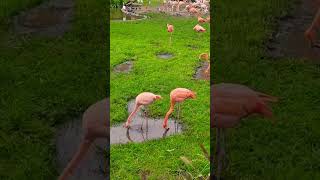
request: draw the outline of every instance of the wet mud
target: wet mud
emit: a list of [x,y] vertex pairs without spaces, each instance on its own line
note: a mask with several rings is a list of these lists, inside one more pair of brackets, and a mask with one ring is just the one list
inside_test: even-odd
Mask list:
[[51,1],[46,1],[42,4],[38,6],[28,10],[22,12],[13,18],[14,31],[18,34],[27,34],[48,36],[50,37],[61,36],[71,28],[71,23],[73,15],[74,0],[49,0]]
[[267,54],[272,57],[275,58],[289,57],[292,58],[300,58],[308,60],[312,62],[320,63],[320,48],[315,47],[311,48],[307,41],[305,40],[304,35],[305,30],[310,26],[312,22],[318,8],[320,8],[320,0],[302,0],[297,2],[290,15],[280,18],[278,22],[278,30],[270,38],[267,44]]
[[209,62],[207,61],[203,61],[205,62],[201,62],[201,66],[200,66],[196,69],[196,73],[194,74],[194,78],[197,80],[210,80],[210,68],[208,72],[209,73],[205,73],[205,72],[207,69],[209,65]]
[[118,73],[127,73],[131,71],[133,67],[133,61],[127,61],[118,65],[114,68],[114,71]]
[[[110,134],[110,144],[124,144],[130,142],[142,142],[154,139],[158,139],[177,134],[182,132],[182,125],[178,122],[173,119],[169,118],[168,124],[169,130],[165,130],[162,126],[163,118],[154,118],[146,117],[142,107],[137,113],[132,120],[131,125],[129,129],[123,127],[123,124],[121,124],[111,127]],[[130,113],[134,110],[135,101],[131,100],[128,104],[128,113]]]
[[[57,132],[56,139],[57,167],[59,172],[62,172],[74,155],[78,149],[80,144],[83,139],[82,119],[78,118],[71,121],[59,127]],[[69,179],[72,180],[87,180],[91,179],[100,180],[106,180],[106,175],[105,171],[106,167],[106,156],[105,152],[106,148],[106,144],[108,144],[108,140],[102,139],[97,139],[91,147],[89,151],[76,169],[73,174]]]

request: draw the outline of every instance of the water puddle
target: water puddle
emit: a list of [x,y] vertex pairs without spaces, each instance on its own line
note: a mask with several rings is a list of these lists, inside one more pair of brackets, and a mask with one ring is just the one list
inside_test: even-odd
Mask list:
[[[75,153],[78,149],[83,137],[82,120],[83,119],[80,118],[69,121],[65,124],[58,128],[56,139],[57,163],[59,173],[62,172],[72,158]],[[106,164],[106,159],[105,154],[106,144],[108,144],[107,140],[97,139],[91,147],[89,151],[82,160],[78,167],[76,169],[73,174],[69,179],[72,180],[89,180],[87,179],[106,180],[105,172],[104,172]]]
[[198,80],[210,80],[210,69],[207,74],[206,72],[205,74],[205,72],[207,69],[209,65],[209,62],[207,61],[203,62],[201,62],[201,66],[197,68],[195,75],[194,73],[194,78]]
[[295,5],[295,9],[293,9],[291,14],[285,17],[279,18],[279,24],[278,31],[274,33],[267,44],[267,51],[270,56],[275,58],[284,57],[300,58],[307,59],[314,62],[320,63],[320,48],[311,48],[310,46],[304,38],[304,34],[305,30],[309,27],[315,15],[317,10],[320,6],[320,0],[302,0]]
[[20,13],[19,15],[15,16],[13,21],[14,23],[14,31],[19,34],[36,34],[48,36],[59,36],[64,34],[71,26],[71,19],[72,21],[74,3],[73,0],[50,0],[52,1],[47,1],[40,5],[36,7]]
[[127,61],[118,65],[114,68],[114,71],[120,73],[127,73],[131,71],[133,67],[133,61]]
[[166,52],[161,52],[163,53],[158,53],[157,56],[158,58],[163,59],[171,59],[173,56],[173,54]]
[[110,20],[119,21],[128,21],[137,20],[141,20],[146,18],[146,16],[135,14],[134,13],[128,14],[122,12],[121,9],[110,9]]
[[[123,124],[111,127],[110,136],[110,144],[124,144],[130,142],[142,142],[154,139],[165,138],[165,137],[179,133],[182,133],[182,125],[174,120],[169,118],[168,124],[169,130],[165,130],[162,126],[163,118],[145,118],[143,114],[140,109],[132,120],[131,125],[129,129],[123,127]],[[130,113],[134,110],[135,101],[131,100],[128,104],[128,112]]]

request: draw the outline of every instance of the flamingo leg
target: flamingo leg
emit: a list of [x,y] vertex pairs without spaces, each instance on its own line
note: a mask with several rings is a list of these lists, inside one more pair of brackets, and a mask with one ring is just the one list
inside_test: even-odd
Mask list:
[[175,119],[175,132],[179,131],[178,130],[178,124],[180,121],[180,115],[181,107],[181,103],[178,103],[177,107],[178,106],[177,114],[177,118],[178,122],[177,123]]
[[223,160],[223,167],[225,170],[228,166],[228,161],[229,161],[228,159],[226,147],[227,147],[226,138],[226,130],[224,129],[222,129],[223,146],[222,152]]
[[140,128],[142,132],[143,130],[143,125],[146,118],[146,106],[144,106],[143,113],[144,118],[142,119],[142,123]]
[[220,180],[221,170],[221,141],[220,143],[221,137],[221,129],[219,128],[217,128],[216,139],[216,144],[217,142],[216,149],[216,157],[217,169],[216,174],[217,180]]
[[219,128],[216,128],[216,148],[215,157],[215,161],[217,164],[217,159],[220,145],[219,138],[220,140],[219,133]]
[[145,116],[146,126],[146,139],[148,139],[148,107],[146,107],[145,115],[144,118]]

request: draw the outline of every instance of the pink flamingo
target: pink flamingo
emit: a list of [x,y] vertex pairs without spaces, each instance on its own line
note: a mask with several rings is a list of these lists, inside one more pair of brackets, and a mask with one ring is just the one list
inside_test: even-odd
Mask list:
[[316,43],[317,36],[316,31],[319,30],[320,26],[320,9],[318,9],[317,13],[312,23],[309,28],[305,31],[304,35],[306,40],[309,42],[311,47],[320,47],[320,44],[318,43]]
[[92,144],[96,139],[101,138],[109,139],[109,98],[100,101],[92,105],[84,112],[83,116],[83,120],[84,138],[82,141],[78,150],[73,157],[61,174],[58,179],[59,180],[65,180],[70,176],[71,176],[76,168],[80,163],[87,153],[89,149]]
[[195,99],[196,97],[196,93],[188,89],[184,88],[177,88],[173,90],[172,90],[170,94],[170,108],[166,114],[164,120],[163,124],[163,128],[167,129],[168,121],[169,117],[172,113],[174,111],[174,107],[176,103],[179,103],[178,112],[178,117],[180,113],[180,103],[184,101],[186,99],[190,99],[188,98]]
[[198,15],[199,13],[199,12],[196,8],[192,7],[190,7],[189,10],[190,13],[194,15]]
[[198,24],[192,29],[195,31],[199,33],[205,32],[207,30]]
[[173,30],[174,32],[174,26],[171,24],[167,24],[167,30],[170,34],[170,43],[171,45],[171,41]]
[[[225,159],[225,148],[226,144],[225,139],[225,129],[235,127],[240,124],[241,120],[246,117],[253,114],[259,114],[265,117],[272,119],[273,115],[272,110],[268,107],[267,103],[272,102],[277,102],[278,98],[259,92],[253,90],[245,86],[237,84],[221,83],[222,84],[211,85],[211,97],[212,101],[211,110],[211,114],[213,114],[213,118],[211,118],[211,128],[217,128],[216,138],[216,158],[215,162],[217,165],[217,177],[219,180],[222,168],[221,164],[223,163],[222,158]],[[220,146],[221,137],[223,142],[223,147]]]
[[202,33],[206,32],[206,29],[201,26],[198,24],[192,29],[197,32],[198,32],[198,38],[200,38],[200,33]]
[[[135,102],[135,107],[134,109],[129,116],[126,123],[125,123],[124,127],[129,128],[130,126],[131,121],[133,117],[142,105],[145,106],[147,106],[153,103],[156,100],[161,99],[163,98],[159,95],[156,95],[152,93],[148,92],[142,92],[136,97]],[[142,126],[141,127],[142,129]]]
[[198,21],[199,23],[203,23],[207,22],[207,20],[199,16],[198,17]]

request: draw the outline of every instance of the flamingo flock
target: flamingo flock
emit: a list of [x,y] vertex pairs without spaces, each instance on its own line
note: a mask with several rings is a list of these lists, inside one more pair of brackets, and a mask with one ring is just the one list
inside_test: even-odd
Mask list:
[[[200,12],[208,13],[209,11],[208,7],[210,6],[210,2],[205,0],[196,0],[195,2],[191,2],[187,0],[164,0],[163,3],[163,8],[164,10],[173,12],[176,11],[176,12],[183,11],[189,11],[190,13],[190,9],[194,14],[198,14]],[[185,6],[185,8],[181,8],[181,7]]]

